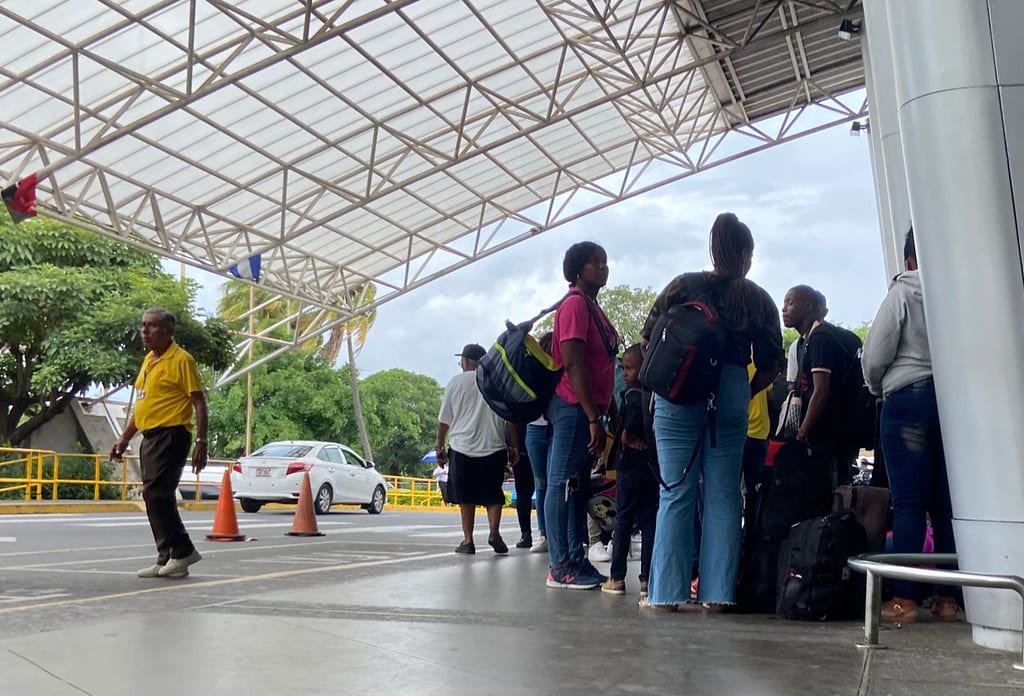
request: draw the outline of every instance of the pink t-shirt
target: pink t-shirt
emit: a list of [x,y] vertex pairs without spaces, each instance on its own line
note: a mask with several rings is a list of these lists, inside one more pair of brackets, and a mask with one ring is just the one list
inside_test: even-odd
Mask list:
[[[585,344],[584,367],[595,403],[602,413],[606,413],[610,402],[614,385],[615,364],[587,305],[588,299],[578,290],[572,289],[557,311],[554,322],[552,356],[559,365],[563,364],[561,342],[567,340],[583,340]],[[564,372],[555,392],[569,404],[580,403],[573,390],[568,373]],[[607,334],[617,342],[618,336],[602,310],[594,303],[596,313],[605,326]]]

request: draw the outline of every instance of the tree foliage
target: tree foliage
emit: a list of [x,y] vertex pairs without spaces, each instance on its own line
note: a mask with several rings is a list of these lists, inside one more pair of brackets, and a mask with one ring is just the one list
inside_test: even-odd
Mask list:
[[[322,356],[298,351],[290,351],[253,370],[253,424],[252,441],[256,447],[275,440],[302,439],[344,441],[350,418],[350,393],[345,374],[333,369]],[[246,380],[237,380],[221,388],[210,392],[208,397],[210,418],[209,433],[211,454],[216,457],[237,457],[244,453],[246,408]]]
[[2,442],[18,445],[33,431],[66,407],[68,401],[92,384],[119,385],[134,379],[144,355],[139,330],[141,312],[147,307],[162,306],[178,317],[177,339],[199,362],[219,369],[228,366],[231,349],[230,333],[221,321],[209,319],[202,323],[195,315],[192,302],[197,287],[191,282],[180,282],[162,271],[156,256],[41,217],[16,226],[5,216],[0,225],[0,405],[3,409]]
[[[322,356],[293,350],[253,370],[254,411],[252,439],[256,447],[275,440],[300,439],[335,441],[352,446],[359,441],[347,366],[334,370]],[[363,412],[377,468],[383,473],[420,475],[424,473],[419,461],[435,440],[438,413],[443,389],[433,378],[398,369],[374,373],[359,382]],[[209,396],[211,453],[215,456],[232,458],[242,455],[245,438],[245,382],[234,381]]]
[[443,389],[433,378],[399,369],[393,369],[375,373],[360,382],[363,412],[377,467],[384,474],[424,476],[424,465],[418,461],[433,445],[436,439],[437,421]]
[[[598,297],[600,305],[620,335],[624,348],[640,341],[644,324],[657,296],[652,288],[634,288],[627,285],[618,285],[601,291]],[[539,322],[533,333],[537,336],[553,329],[554,312]]]

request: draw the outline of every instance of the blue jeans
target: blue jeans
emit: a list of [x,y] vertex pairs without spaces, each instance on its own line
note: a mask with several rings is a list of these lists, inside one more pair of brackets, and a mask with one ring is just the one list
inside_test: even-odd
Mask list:
[[538,529],[541,536],[546,536],[545,515],[545,498],[547,483],[548,460],[551,440],[548,426],[542,426],[529,424],[526,429],[525,443],[529,459],[533,470],[535,486]]
[[[681,604],[689,600],[691,568],[695,545],[694,523],[699,481],[703,473],[704,504],[699,566],[700,576],[698,601],[719,604],[735,603],[735,591],[740,555],[741,511],[740,478],[743,449],[746,438],[750,390],[746,369],[733,365],[723,367],[717,402],[717,446],[712,448],[709,433],[704,432],[704,445],[685,481],[671,490],[661,489],[649,593],[651,604]],[[655,404],[654,426],[662,477],[670,487],[680,480],[698,442],[698,437],[707,421],[706,404],[677,405],[657,396]]]
[[590,439],[588,418],[580,404],[569,404],[556,394],[552,398],[546,417],[553,427],[548,461],[547,492],[545,496],[545,519],[551,568],[558,568],[583,561],[583,546],[587,542],[584,497],[577,489],[588,484],[591,458],[587,448]]
[[[935,553],[955,553],[950,495],[933,379],[927,378],[907,386],[889,395],[883,402],[881,418],[881,443],[888,473],[894,509],[893,549],[897,553],[920,553],[925,539],[926,529],[926,512],[932,519]],[[916,583],[894,580],[891,585],[894,595],[902,598],[917,599]],[[940,596],[953,597],[955,590],[949,586],[939,586],[935,589]]]

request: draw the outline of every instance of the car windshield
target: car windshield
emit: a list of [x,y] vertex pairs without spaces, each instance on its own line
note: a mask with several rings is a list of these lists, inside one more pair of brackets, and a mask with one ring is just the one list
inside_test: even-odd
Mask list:
[[287,443],[273,443],[264,446],[252,454],[253,457],[302,457],[308,454],[312,447],[308,445],[303,445]]

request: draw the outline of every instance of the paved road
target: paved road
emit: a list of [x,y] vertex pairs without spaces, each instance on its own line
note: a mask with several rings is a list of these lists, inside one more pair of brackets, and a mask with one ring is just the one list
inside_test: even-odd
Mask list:
[[[147,611],[182,611],[221,604],[227,605],[268,590],[312,587],[328,577],[384,574],[409,567],[444,563],[461,537],[457,514],[388,511],[376,517],[361,511],[334,512],[317,518],[323,537],[286,537],[293,521],[292,511],[263,511],[255,515],[239,515],[240,531],[250,536],[247,542],[223,543],[205,541],[204,536],[212,528],[213,512],[185,512],[183,518],[204,559],[192,569],[191,577],[183,580],[138,579],[134,571],[152,563],[155,554],[145,514],[37,515],[0,517],[0,634],[5,637],[65,626],[70,615],[83,622],[105,619],[123,612],[137,612],[143,602]],[[514,518],[506,516],[502,531],[510,545],[519,537]],[[486,525],[482,515],[478,521],[477,541],[485,552]]]

